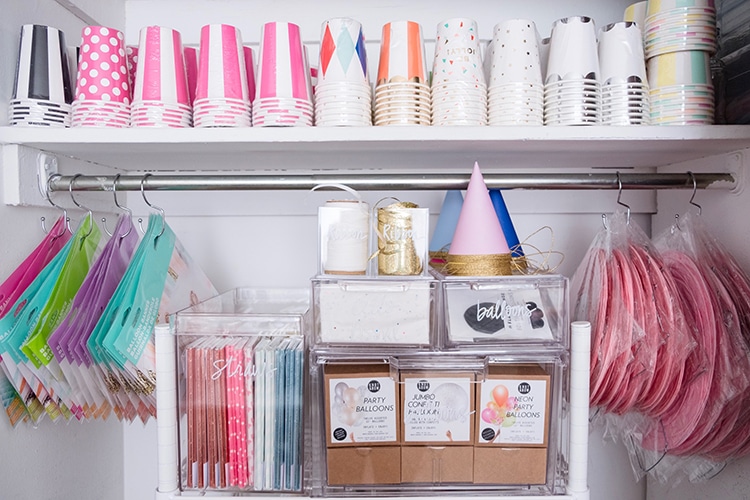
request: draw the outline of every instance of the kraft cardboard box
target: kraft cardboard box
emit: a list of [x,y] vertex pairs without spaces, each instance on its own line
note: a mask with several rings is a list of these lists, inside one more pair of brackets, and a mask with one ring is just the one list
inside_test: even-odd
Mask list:
[[547,475],[547,448],[512,448],[475,446],[474,451],[473,468],[473,480],[475,484],[518,485],[542,485],[546,483]]
[[476,377],[473,372],[431,371],[401,371],[401,430],[402,442],[405,446],[420,445],[448,446],[471,445],[474,441],[475,381]]
[[474,482],[478,484],[518,485],[538,485],[546,483],[550,413],[550,376],[541,366],[532,364],[498,364],[489,366],[486,378],[476,384],[476,436],[474,454]]
[[399,407],[399,391],[398,382],[391,377],[390,364],[362,363],[358,364],[329,364],[324,367],[326,441],[328,447],[345,446],[377,446],[398,445],[400,441],[400,427],[398,423]]
[[397,484],[401,483],[401,450],[399,446],[381,446],[363,447],[339,447],[327,449],[327,482],[329,486],[348,485],[376,485]]
[[474,472],[474,448],[470,446],[402,446],[401,451],[401,483],[425,483],[434,484],[457,483],[472,483]]
[[476,438],[476,445],[516,447],[547,447],[550,417],[550,376],[541,366],[533,364],[497,364],[489,366],[485,380],[476,383],[477,412],[475,416],[477,429]]

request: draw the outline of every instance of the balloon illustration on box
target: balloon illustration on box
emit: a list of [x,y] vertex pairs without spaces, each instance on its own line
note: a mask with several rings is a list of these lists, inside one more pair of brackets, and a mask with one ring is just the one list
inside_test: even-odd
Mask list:
[[342,423],[349,426],[357,426],[361,424],[362,420],[362,415],[357,411],[357,407],[361,405],[363,401],[363,387],[357,388],[351,387],[344,382],[340,382],[335,386],[334,393],[334,401],[333,410],[338,420]]
[[465,390],[459,385],[452,382],[442,384],[435,388],[434,392],[435,398],[440,404],[439,418],[444,422],[463,422],[468,415],[469,409],[469,397]]
[[[514,426],[516,419],[513,413],[516,408],[517,402],[517,398],[509,395],[509,391],[505,385],[499,384],[493,388],[491,393],[492,397],[487,403],[481,414],[482,420],[488,424],[505,428]],[[499,428],[497,433],[493,438],[501,434]],[[484,437],[485,431],[491,431],[489,428],[482,431]]]

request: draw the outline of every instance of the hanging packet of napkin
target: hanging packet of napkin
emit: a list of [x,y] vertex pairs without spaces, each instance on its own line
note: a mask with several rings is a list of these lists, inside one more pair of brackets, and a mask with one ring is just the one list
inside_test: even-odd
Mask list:
[[119,219],[112,236],[106,244],[75,297],[69,313],[48,339],[48,344],[53,355],[47,366],[61,386],[60,397],[77,419],[103,417],[107,415],[112,408],[106,406],[106,397],[96,390],[96,386],[89,383],[83,372],[88,371],[91,365],[85,343],[124,274],[138,243],[138,233],[133,228],[133,224],[128,214],[123,214]]
[[[0,322],[0,351],[7,376],[26,405],[34,422],[38,422],[45,411],[54,421],[62,415],[70,417],[67,409],[58,399],[48,377],[49,372],[43,369],[36,354],[46,347],[47,334],[60,322],[67,312],[74,296],[87,274],[98,247],[100,233],[90,214],[82,222],[73,237],[19,298],[13,309],[13,314],[6,315]],[[40,346],[39,350],[29,348]]]
[[155,358],[153,330],[156,324],[167,322],[170,315],[181,309],[216,295],[216,290],[200,268],[195,264],[163,218],[157,215],[152,215],[145,235],[120,284],[97,325],[100,334],[96,337],[101,363],[106,363],[108,389],[119,405],[121,417],[131,421],[138,416],[144,423],[151,416],[155,416],[156,407],[155,394]]

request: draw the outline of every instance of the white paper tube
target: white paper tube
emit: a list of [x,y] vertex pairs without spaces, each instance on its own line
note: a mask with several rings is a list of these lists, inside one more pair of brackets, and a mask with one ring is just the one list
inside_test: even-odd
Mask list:
[[578,321],[571,324],[571,357],[570,400],[570,447],[568,492],[573,494],[587,491],[588,435],[590,341],[591,327],[589,322]]
[[158,491],[163,492],[175,491],[178,487],[178,472],[179,462],[177,440],[177,425],[178,419],[176,401],[176,389],[175,372],[176,368],[175,349],[175,342],[168,325],[156,325],[155,330],[155,348],[157,379],[157,423]]

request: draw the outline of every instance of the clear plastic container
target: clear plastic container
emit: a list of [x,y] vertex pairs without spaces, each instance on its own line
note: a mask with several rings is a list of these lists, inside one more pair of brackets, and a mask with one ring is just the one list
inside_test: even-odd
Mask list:
[[180,486],[181,491],[246,493],[253,492],[279,492],[303,494],[306,488],[305,469],[306,462],[305,431],[308,427],[306,351],[309,322],[309,290],[276,290],[240,288],[215,297],[179,312],[172,319],[172,327],[176,337],[179,411]]

